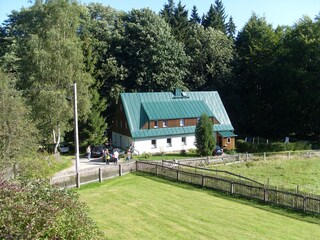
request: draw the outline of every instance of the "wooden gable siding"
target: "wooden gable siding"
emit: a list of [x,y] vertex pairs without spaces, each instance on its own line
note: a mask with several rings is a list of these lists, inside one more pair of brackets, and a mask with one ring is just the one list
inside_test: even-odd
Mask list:
[[122,134],[126,136],[130,136],[131,138],[131,134],[129,128],[124,110],[121,99],[120,97],[119,104],[118,102],[117,107],[114,119],[113,118],[113,122],[112,131]]
[[[184,119],[184,126],[196,126],[198,121],[197,118],[186,118],[188,119]],[[167,120],[167,127],[180,127],[180,119],[169,119],[171,120]],[[142,127],[142,129],[153,129],[155,124],[155,121],[149,121],[151,122],[146,122]],[[163,128],[163,121],[165,120],[158,120],[158,128]],[[219,123],[216,119],[211,117],[210,120],[213,121],[214,124],[219,124]]]
[[217,134],[216,137],[217,141],[217,145],[218,145],[224,149],[230,150],[235,149],[235,137],[229,137],[230,141],[228,144],[228,138],[226,138],[222,137]]

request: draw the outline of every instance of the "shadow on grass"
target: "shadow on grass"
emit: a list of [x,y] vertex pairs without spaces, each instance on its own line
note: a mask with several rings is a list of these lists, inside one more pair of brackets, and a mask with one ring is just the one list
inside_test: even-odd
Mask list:
[[239,196],[226,193],[222,191],[205,188],[200,187],[200,186],[187,183],[179,182],[175,180],[158,176],[153,175],[148,173],[134,172],[133,175],[150,179],[151,180],[171,185],[177,187],[193,191],[203,191],[212,196],[221,198],[226,200],[231,201],[249,206],[276,214],[292,218],[298,220],[316,224],[320,224],[320,214],[306,213],[301,211],[295,210],[291,208],[279,206],[274,204],[266,203],[262,201],[247,198]]

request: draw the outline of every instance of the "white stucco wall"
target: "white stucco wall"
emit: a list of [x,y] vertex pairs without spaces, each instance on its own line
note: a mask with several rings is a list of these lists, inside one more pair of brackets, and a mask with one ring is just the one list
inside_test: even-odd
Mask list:
[[[163,138],[163,137],[154,138],[150,139],[136,139],[134,142],[135,150],[139,151],[139,154],[145,153],[149,153],[170,152],[175,152],[183,150],[195,149],[196,148],[194,144],[195,140],[195,136],[190,135],[192,136],[178,136],[170,137],[171,139],[171,146],[167,146],[167,137]],[[186,137],[186,145],[182,145],[182,137]],[[151,145],[153,139],[156,140],[156,148],[152,147],[152,143]]]
[[132,138],[129,137],[115,132],[112,132],[112,144],[114,147],[118,147],[124,150],[125,150],[129,147],[132,142]]

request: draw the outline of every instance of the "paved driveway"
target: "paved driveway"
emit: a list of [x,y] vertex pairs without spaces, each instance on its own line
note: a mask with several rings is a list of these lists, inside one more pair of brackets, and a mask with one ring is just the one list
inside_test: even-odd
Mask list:
[[[79,172],[84,171],[86,171],[90,169],[94,169],[102,167],[108,166],[106,163],[101,160],[101,158],[92,158],[90,161],[86,158],[80,158],[79,161]],[[73,165],[69,168],[63,170],[55,174],[54,177],[66,175],[70,174],[74,174],[76,172],[75,165],[75,160],[73,160]],[[112,162],[111,161],[110,165],[114,165],[116,163]]]

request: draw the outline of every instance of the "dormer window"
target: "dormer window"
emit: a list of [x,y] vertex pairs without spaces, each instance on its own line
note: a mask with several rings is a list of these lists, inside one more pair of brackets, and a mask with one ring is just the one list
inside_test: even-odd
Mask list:
[[158,121],[154,121],[154,128],[158,128]]
[[166,123],[168,123],[167,120],[163,120],[163,127],[167,127],[168,124]]
[[184,126],[185,124],[184,119],[180,119],[180,126]]

